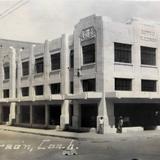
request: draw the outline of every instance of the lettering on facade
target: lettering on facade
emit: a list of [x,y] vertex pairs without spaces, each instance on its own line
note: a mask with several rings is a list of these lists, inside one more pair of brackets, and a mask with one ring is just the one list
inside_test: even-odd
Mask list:
[[82,30],[81,35],[80,33],[80,38],[81,42],[86,41],[91,39],[96,38],[96,31],[93,26]]
[[140,38],[141,40],[146,41],[156,42],[157,40],[156,33],[153,31],[142,29],[140,35],[141,33]]

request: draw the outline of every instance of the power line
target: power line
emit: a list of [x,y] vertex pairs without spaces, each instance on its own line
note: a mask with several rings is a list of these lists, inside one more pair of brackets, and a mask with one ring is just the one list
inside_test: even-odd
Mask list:
[[15,11],[16,10],[23,6],[29,2],[29,0],[25,1],[26,0],[21,0],[17,2],[13,5],[4,11],[0,14],[0,19],[1,19],[9,15]]
[[13,5],[2,12],[1,11],[0,16],[4,16],[2,15],[8,12],[8,11],[15,7],[17,6],[15,5],[17,5],[24,1],[25,0],[19,0],[19,1],[13,4]]

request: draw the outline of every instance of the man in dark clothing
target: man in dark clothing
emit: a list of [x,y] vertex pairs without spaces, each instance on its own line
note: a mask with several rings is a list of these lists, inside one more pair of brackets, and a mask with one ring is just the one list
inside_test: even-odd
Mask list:
[[117,129],[117,133],[122,133],[123,120],[123,117],[121,115],[119,118]]

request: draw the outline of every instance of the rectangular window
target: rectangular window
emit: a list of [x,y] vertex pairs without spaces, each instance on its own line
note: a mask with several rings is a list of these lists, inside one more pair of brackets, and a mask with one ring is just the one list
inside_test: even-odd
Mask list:
[[60,69],[60,53],[56,53],[56,54],[51,55],[51,69],[54,70]]
[[3,97],[5,98],[9,98],[9,89],[5,89],[4,91],[3,89]]
[[38,95],[43,95],[43,85],[38,85],[40,86],[35,86],[35,94]]
[[114,43],[114,61],[117,62],[127,63],[131,63],[131,45],[127,44],[118,43]]
[[5,65],[4,68],[4,78],[5,80],[10,78],[10,70],[9,65]]
[[156,65],[156,48],[145,47],[141,46],[141,64],[148,65]]
[[74,89],[73,82],[74,81],[70,82],[70,93],[72,93],[73,95]]
[[23,87],[22,89],[21,87],[22,95],[23,96],[29,96],[29,87]]
[[74,66],[74,50],[71,50],[70,53],[70,68],[73,68]]
[[60,94],[61,90],[61,86],[60,83],[53,83],[55,84],[51,84],[50,88],[51,86],[51,94]]
[[115,90],[123,90],[121,91],[126,90],[131,91],[132,89],[132,80],[130,79],[116,78],[115,79]]
[[25,76],[29,75],[29,61],[25,61],[27,62],[22,62],[22,75]]
[[156,92],[156,80],[142,80],[141,83],[141,91],[155,92]]
[[89,44],[91,45],[82,46],[83,56],[83,64],[85,64],[94,63],[95,61],[95,44]]
[[94,79],[86,79],[88,80],[84,80],[82,81],[83,85],[83,90],[84,92],[91,91],[96,91],[96,80]]
[[35,72],[38,73],[43,73],[44,69],[44,64],[43,57],[35,59]]

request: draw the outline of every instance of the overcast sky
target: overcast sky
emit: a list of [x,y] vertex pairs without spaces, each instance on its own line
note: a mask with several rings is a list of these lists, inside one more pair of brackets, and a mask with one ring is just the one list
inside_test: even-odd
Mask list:
[[[153,20],[160,21],[160,1],[122,1],[114,0],[110,1],[106,0],[31,0],[23,6],[7,16],[3,18],[0,18],[0,38],[28,41],[42,42],[46,39],[52,40],[58,37],[63,33],[72,33],[75,24],[78,23],[79,19],[93,14],[107,16],[111,17],[115,21],[119,21],[124,22],[128,19],[132,17],[138,17],[145,18]],[[19,0],[0,0],[0,15],[7,9],[16,3]]]

